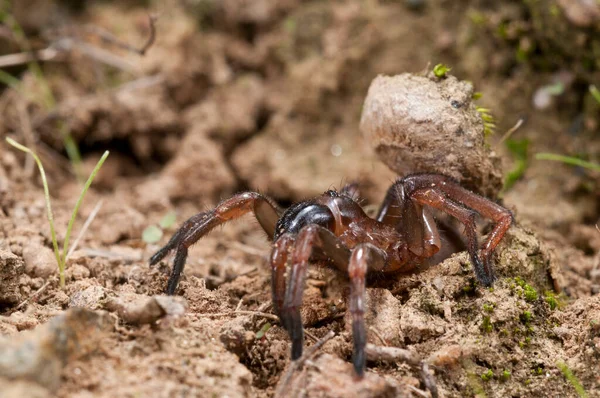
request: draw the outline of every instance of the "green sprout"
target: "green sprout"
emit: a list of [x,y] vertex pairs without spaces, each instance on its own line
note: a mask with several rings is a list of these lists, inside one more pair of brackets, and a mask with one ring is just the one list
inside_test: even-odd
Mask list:
[[271,324],[267,322],[256,334],[256,338],[259,339],[263,338],[267,331],[271,328]]
[[538,298],[538,294],[536,290],[530,285],[525,282],[522,278],[516,276],[515,281],[523,290],[526,302],[527,301],[532,302],[537,300]]
[[492,379],[494,375],[493,371],[490,369],[487,370],[487,371],[481,374],[481,379],[486,382]]
[[589,90],[592,95],[599,104],[600,102],[600,90],[594,85],[590,85],[589,88]]
[[483,121],[484,127],[484,133],[485,139],[492,135],[495,131],[496,127],[495,120],[494,116],[491,114],[491,110],[487,108],[476,106],[476,110],[480,115]]
[[558,300],[557,300],[555,295],[551,292],[546,292],[545,295],[545,300],[546,302],[549,306],[551,310],[555,310],[559,305]]
[[505,191],[511,188],[524,174],[528,166],[528,154],[529,140],[527,139],[516,140],[512,139],[508,139],[505,143],[506,147],[510,152],[515,162],[515,167],[507,173],[505,177],[503,190]]
[[595,171],[600,171],[600,165],[595,163],[586,161],[575,157],[561,155],[557,154],[547,153],[539,153],[534,157],[538,160],[545,160],[556,161],[564,163],[570,165],[584,168],[589,169]]
[[510,380],[511,374],[512,373],[508,370],[504,370],[500,376],[500,380],[504,382]]
[[531,321],[532,317],[532,313],[529,311],[524,311],[520,316],[521,321],[526,325]]
[[163,216],[158,225],[153,224],[144,229],[142,236],[142,240],[148,244],[152,244],[158,242],[162,238],[163,234],[163,230],[169,229],[175,224],[176,220],[176,212],[172,211]]
[[483,321],[481,327],[482,330],[486,333],[491,333],[493,329],[493,324],[491,321],[491,320],[490,316],[486,315],[487,316],[483,316]]
[[63,244],[62,255],[59,251],[54,224],[54,219],[51,206],[48,184],[43,166],[40,159],[35,152],[10,138],[6,138],[7,143],[20,150],[31,155],[37,164],[41,176],[46,204],[47,216],[49,222],[51,235],[55,256],[59,270],[60,285],[63,289],[65,285],[65,277],[64,273],[65,269],[68,245],[73,225],[80,206],[86,193],[103,163],[109,155],[109,151],[105,151],[93,170],[85,184],[73,210],[70,220],[68,224]]
[[443,78],[447,77],[447,73],[452,69],[445,65],[440,63],[434,66],[433,71],[434,75],[439,78]]
[[567,380],[573,387],[577,393],[580,398],[587,398],[588,395],[578,379],[564,362],[561,361],[557,363],[557,367],[560,369],[564,376]]

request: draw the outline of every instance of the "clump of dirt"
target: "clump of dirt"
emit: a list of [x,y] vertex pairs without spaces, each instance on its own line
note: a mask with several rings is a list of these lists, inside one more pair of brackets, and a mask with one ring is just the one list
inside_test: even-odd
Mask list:
[[0,296],[0,305],[5,306],[18,304],[21,298],[18,286],[20,276],[24,271],[24,261],[14,254],[12,252],[0,249],[0,273],[3,287]]
[[450,176],[470,188],[486,196],[495,197],[502,187],[502,173],[500,159],[485,142],[484,123],[473,101],[473,85],[450,76],[439,78],[430,72],[429,76],[417,76],[409,73],[391,77],[379,75],[372,83],[364,103],[360,127],[367,140],[380,157],[392,170],[401,175],[419,172],[441,173]]

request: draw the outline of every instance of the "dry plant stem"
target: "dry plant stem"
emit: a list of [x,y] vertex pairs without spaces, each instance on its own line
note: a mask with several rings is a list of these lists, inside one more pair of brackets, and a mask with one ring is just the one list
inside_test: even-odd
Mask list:
[[16,307],[15,310],[19,310],[21,308],[31,300],[36,297],[48,287],[51,281],[49,280],[48,280],[36,291]]
[[240,310],[238,311],[234,311],[223,313],[214,313],[198,314],[198,316],[205,317],[218,317],[225,316],[246,315],[259,316],[268,319],[279,322],[279,318],[275,315],[267,313],[261,312]]
[[103,199],[101,199],[94,208],[86,220],[80,232],[66,255],[65,260],[66,261],[76,249],[80,240],[83,236],[91,224],[91,223],[101,208],[103,204]]
[[367,344],[365,351],[369,360],[396,362],[401,361],[415,367],[420,367],[422,362],[419,356],[408,350],[395,347],[388,347],[376,346],[372,344]]
[[305,362],[313,357],[317,352],[324,344],[335,336],[335,334],[333,331],[329,331],[324,337],[308,348],[300,358],[292,362],[287,371],[282,377],[277,387],[275,395],[276,398],[283,397],[287,392],[287,388],[289,384],[294,373],[298,370],[302,368]]
[[120,40],[111,33],[99,27],[91,25],[84,28],[85,32],[99,37],[103,42],[114,45],[120,48],[143,56],[153,44],[156,38],[156,29],[155,24],[158,17],[155,15],[148,15],[149,22],[150,34],[145,44],[140,49]]
[[520,118],[514,126],[512,127],[504,134],[499,142],[500,145],[502,143],[512,136],[523,124],[525,120],[525,118]]
[[24,52],[0,56],[0,68],[4,68],[14,66],[21,65],[36,61],[50,61],[55,60],[60,53],[60,51],[53,47],[49,47],[44,49],[33,52]]
[[421,397],[425,398],[429,398],[430,396],[430,395],[423,391],[411,385],[407,385],[408,388],[414,393]]
[[415,368],[420,369],[421,378],[426,387],[434,398],[438,397],[438,389],[432,374],[429,369],[429,365],[425,362],[421,360],[419,356],[408,350],[395,347],[386,347],[376,346],[372,344],[367,344],[365,351],[369,360],[377,361],[398,362],[404,362]]
[[[79,41],[70,37],[63,37],[54,42],[48,47],[44,49],[36,51],[30,50],[29,46],[24,46],[24,52],[0,56],[0,68],[8,67],[42,61],[52,61],[59,60],[60,56],[74,49],[77,49],[87,56],[105,64],[130,72],[134,72],[135,67],[107,51],[101,49]],[[103,42],[112,44],[118,47],[143,56],[153,44],[156,38],[156,30],[155,23],[158,17],[149,15],[149,19],[150,35],[146,42],[141,48],[137,48],[121,41],[110,33],[98,27],[90,26],[84,28],[84,31],[99,37]]]

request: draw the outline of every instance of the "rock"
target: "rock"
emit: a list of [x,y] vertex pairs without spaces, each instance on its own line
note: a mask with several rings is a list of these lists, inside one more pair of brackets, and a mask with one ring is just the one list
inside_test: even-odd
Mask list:
[[73,308],[54,318],[44,325],[32,331],[26,332],[0,340],[0,378],[5,378],[11,380],[26,380],[35,382],[54,392],[59,387],[62,368],[70,361],[89,354],[98,348],[101,341],[113,323],[106,313],[92,311],[80,308]]
[[69,302],[69,307],[77,307],[86,308],[90,310],[94,310],[102,308],[103,303],[107,295],[107,290],[100,286],[90,286],[84,290],[73,293]]
[[379,76],[372,82],[364,103],[360,126],[362,133],[388,167],[401,175],[418,172],[425,172],[445,174],[453,178],[470,189],[489,197],[495,197],[502,187],[502,176],[500,160],[484,143],[484,123],[472,100],[473,88],[471,84],[457,79],[451,76],[441,79],[410,74],[403,74],[395,76]]
[[116,312],[121,319],[130,324],[151,324],[164,317],[169,316],[179,316],[184,314],[188,304],[184,298],[175,296],[154,296],[149,298],[146,296],[134,294],[122,294],[117,297],[111,297],[106,301],[105,308],[111,311]]
[[26,271],[29,276],[47,278],[56,273],[58,269],[57,261],[53,250],[36,241],[31,241],[23,247],[23,257],[26,267]]
[[0,250],[0,278],[2,286],[0,290],[0,306],[5,305],[18,304],[21,300],[21,296],[19,290],[19,276],[24,273],[25,267],[21,259],[10,251]]

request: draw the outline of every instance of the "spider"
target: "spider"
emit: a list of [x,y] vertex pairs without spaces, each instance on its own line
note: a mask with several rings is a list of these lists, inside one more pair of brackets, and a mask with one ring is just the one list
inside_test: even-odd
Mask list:
[[[436,174],[414,174],[398,180],[390,186],[376,218],[367,216],[357,201],[357,187],[353,184],[345,186],[339,192],[330,189],[320,196],[294,204],[282,212],[272,199],[255,192],[240,193],[219,203],[214,209],[194,215],[180,227],[166,245],[150,258],[150,266],[158,263],[173,249],[176,253],[166,292],[170,295],[175,293],[188,253],[188,248],[218,225],[252,212],[261,226],[274,242],[270,260],[272,275],[271,287],[274,309],[292,342],[291,353],[292,361],[300,358],[303,348],[303,326],[300,312],[307,269],[311,261],[327,261],[341,271],[348,274],[350,283],[349,308],[352,320],[353,342],[353,365],[358,376],[363,377],[366,363],[365,347],[367,339],[364,317],[367,274],[390,274],[410,271],[436,254],[441,248],[440,235],[429,206],[457,218],[464,226],[467,248],[478,282],[489,287],[495,279],[492,261],[494,251],[513,221],[511,211],[462,187],[449,177]],[[496,222],[480,251],[476,231],[476,217],[477,213]]]

